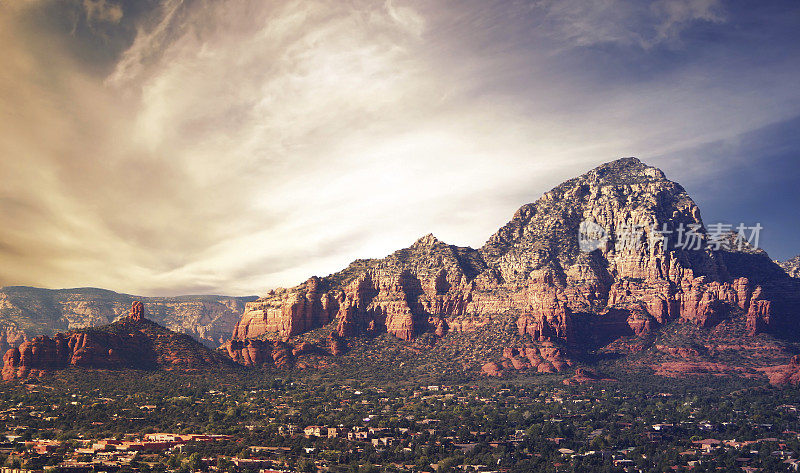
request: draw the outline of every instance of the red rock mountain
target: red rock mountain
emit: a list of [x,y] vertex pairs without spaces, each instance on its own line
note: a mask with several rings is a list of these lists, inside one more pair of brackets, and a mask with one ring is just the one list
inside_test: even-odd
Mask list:
[[[504,363],[536,368],[541,365],[543,342],[553,342],[569,351],[605,345],[621,336],[646,336],[675,321],[707,329],[730,317],[740,318],[750,335],[794,324],[791,314],[797,307],[798,281],[790,278],[761,251],[750,249],[748,245],[714,248],[716,242],[735,243],[733,234],[711,233],[702,221],[699,208],[680,185],[667,179],[662,171],[631,157],[605,164],[554,188],[535,202],[524,206],[479,249],[449,245],[430,234],[382,259],[356,260],[347,269],[326,277],[312,277],[295,288],[274,290],[247,305],[228,345],[228,352],[246,365],[270,358],[250,340],[262,339],[284,342],[320,327],[330,328],[330,351],[343,352],[350,337],[387,332],[407,341],[427,332],[441,338],[449,332],[473,331],[499,315],[515,317],[518,334],[530,342],[506,354]],[[580,230],[607,237],[585,242],[595,246],[581,249]],[[542,370],[568,366],[562,358],[553,358]],[[678,236],[700,247],[677,247]],[[484,370],[496,372],[503,367],[493,362]],[[240,353],[244,344],[249,346],[247,357]]]
[[41,375],[49,371],[71,367],[117,369],[127,368],[148,369],[164,368],[169,369],[219,368],[233,365],[229,359],[201,345],[188,335],[173,332],[145,318],[144,304],[134,300],[128,316],[108,325],[58,334],[53,337],[42,335],[26,341],[18,347],[11,348],[4,354],[2,374],[4,380]]

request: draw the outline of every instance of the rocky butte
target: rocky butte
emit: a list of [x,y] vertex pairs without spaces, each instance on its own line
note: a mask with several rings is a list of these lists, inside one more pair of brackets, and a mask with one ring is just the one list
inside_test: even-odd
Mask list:
[[[646,337],[675,322],[707,330],[726,320],[739,320],[748,335],[797,328],[792,313],[798,308],[798,280],[791,278],[762,251],[748,247],[713,250],[706,247],[711,238],[699,209],[681,185],[667,179],[663,172],[634,158],[623,158],[603,165],[555,187],[533,203],[525,205],[479,249],[455,246],[428,235],[382,259],[357,260],[344,270],[325,277],[312,277],[294,288],[274,290],[247,305],[225,349],[238,362],[251,365],[270,359],[276,343],[282,343],[324,326],[330,334],[325,344],[331,353],[344,353],[352,338],[387,333],[407,341],[428,332],[440,338],[450,333],[473,331],[501,315],[512,317],[525,346],[507,347],[501,358],[487,361],[483,372],[498,375],[504,368],[533,369],[542,372],[559,371],[570,367],[570,354],[608,345],[621,337]],[[622,243],[619,233],[633,226],[649,229],[696,228],[702,249],[684,249],[666,243],[649,230],[633,244]],[[578,237],[582,222],[605,231],[608,238],[591,251],[581,251]],[[724,237],[732,243],[734,235]]]
[[50,371],[68,368],[122,369],[126,368],[145,369],[165,368],[170,369],[222,368],[233,364],[230,360],[203,346],[187,335],[173,332],[145,318],[144,304],[140,301],[134,301],[127,316],[114,323],[99,327],[57,334],[53,337],[42,335],[23,342],[20,346],[8,349],[3,358],[2,376],[4,380],[43,375]]

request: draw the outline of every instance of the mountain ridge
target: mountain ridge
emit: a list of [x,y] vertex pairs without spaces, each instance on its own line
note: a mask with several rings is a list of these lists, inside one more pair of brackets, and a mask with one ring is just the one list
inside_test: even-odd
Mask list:
[[[699,208],[681,185],[667,179],[663,172],[634,158],[623,158],[600,166],[551,189],[534,202],[521,206],[510,220],[477,249],[446,244],[429,234],[381,259],[357,260],[342,271],[323,277],[313,276],[294,288],[276,289],[247,305],[229,343],[261,339],[288,341],[327,326],[328,343],[343,351],[353,337],[372,337],[385,332],[407,341],[428,333],[442,340],[448,334],[474,330],[505,314],[514,318],[522,346],[508,348],[517,353],[537,352],[533,360],[515,360],[521,367],[538,368],[542,344],[553,343],[568,351],[585,351],[625,336],[644,338],[675,321],[709,329],[725,321],[738,320],[750,336],[798,323],[790,315],[797,304],[796,289],[786,274],[762,251],[751,251],[744,245],[724,246],[736,241],[736,235],[714,235],[702,221]],[[606,239],[592,251],[581,251],[578,235],[585,221],[606,231]],[[655,230],[686,237],[686,228],[695,234],[698,248],[679,247]],[[620,236],[622,229],[638,227],[644,229],[628,246]],[[724,242],[720,248],[709,249],[714,242]],[[543,370],[555,368],[552,362]]]

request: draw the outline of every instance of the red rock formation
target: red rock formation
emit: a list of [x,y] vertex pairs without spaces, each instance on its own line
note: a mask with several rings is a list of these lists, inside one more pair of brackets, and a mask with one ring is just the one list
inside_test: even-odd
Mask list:
[[562,371],[572,365],[572,361],[567,358],[563,349],[551,342],[544,342],[540,344],[525,346],[520,348],[512,347],[507,347],[503,349],[503,360],[500,365],[505,369],[524,370],[528,370],[543,373],[553,373]]
[[321,280],[315,276],[307,280],[304,284],[292,290],[279,290],[270,292],[267,297],[246,304],[245,312],[235,328],[233,335],[233,339],[259,338],[265,335],[285,339],[330,322],[338,311],[338,301],[335,293],[321,292],[320,287]]
[[596,372],[592,370],[584,368],[577,368],[573,376],[564,380],[563,383],[567,385],[575,385],[603,381],[616,381],[613,379],[604,377]]
[[10,326],[0,330],[0,352],[4,352],[11,348],[17,347],[27,340],[27,337],[24,331],[12,326]]
[[789,364],[775,366],[762,369],[768,377],[771,385],[778,386],[796,386],[800,385],[800,355],[795,355],[791,360]]
[[289,367],[293,361],[291,348],[286,343],[276,342],[272,352],[272,356],[273,362],[276,367],[281,368]]
[[332,332],[328,342],[329,349],[332,355],[337,356],[343,354],[346,349],[346,343],[334,332]]
[[[681,186],[666,179],[663,173],[631,157],[608,163],[552,189],[535,203],[524,205],[480,250],[446,245],[429,234],[408,247],[379,260],[358,260],[345,270],[324,278],[312,278],[296,288],[277,290],[249,304],[233,335],[236,340],[266,337],[284,339],[333,322],[339,338],[387,332],[406,340],[428,330],[438,335],[475,329],[500,314],[516,315],[519,334],[534,341],[558,340],[572,347],[588,338],[603,343],[620,336],[642,336],[678,319],[707,329],[731,317],[745,317],[751,334],[768,329],[774,323],[773,306],[749,277],[733,278],[720,252],[678,248],[675,235],[665,243],[653,230],[697,227],[701,245],[707,238],[698,208]],[[580,222],[591,222],[609,234],[592,252],[581,251],[578,238]],[[624,228],[647,228],[631,241],[623,239]],[[550,361],[540,368],[544,371],[556,369]]]
[[539,292],[533,292],[530,303],[532,314],[521,315],[517,320],[517,324],[520,335],[528,335],[534,340],[552,340],[559,339],[569,342],[573,342],[571,312],[564,302],[559,300],[555,291],[544,291],[539,288]]
[[100,328],[74,332],[60,333],[53,337],[43,336],[36,337],[6,351],[2,372],[3,380],[39,375],[49,371],[61,369],[71,366],[77,367],[113,369],[126,368],[151,369],[159,367],[172,367],[192,368],[208,366],[227,366],[230,362],[196,342],[187,335],[175,333],[143,318],[141,307],[134,303],[133,316]]
[[131,321],[140,321],[144,319],[144,304],[140,301],[134,301],[132,303],[130,311],[128,316]]
[[[100,326],[129,315],[132,301],[131,295],[93,288],[82,288],[54,290],[17,286],[0,288],[0,353],[38,335],[54,336],[58,332],[76,328]],[[254,297],[195,296],[133,298],[143,302],[148,318],[177,332],[186,333],[210,346],[217,346],[230,338],[234,326],[240,319],[246,302],[255,299]],[[10,335],[4,343],[4,334]],[[17,339],[16,332],[23,337]]]
[[503,374],[502,368],[498,364],[494,362],[489,362],[483,365],[481,369],[481,373],[488,376],[497,377],[501,377]]
[[[281,341],[247,339],[245,340],[231,340],[225,343],[221,348],[232,360],[245,366],[273,366],[281,368],[295,366],[298,360],[305,355],[326,355],[325,351],[314,343],[304,341],[296,345]],[[344,343],[334,335],[330,340],[331,354],[341,354],[344,350]]]
[[771,302],[767,300],[762,299],[762,290],[760,286],[757,286],[750,299],[748,306],[748,310],[746,315],[747,319],[747,326],[750,333],[756,333],[764,330],[770,324],[770,312]]
[[243,340],[232,340],[226,343],[223,347],[230,358],[237,362],[246,366],[250,366],[259,365],[272,360],[272,356],[273,346],[272,342],[253,339]]
[[428,319],[428,323],[434,330],[434,334],[438,337],[443,337],[447,333],[448,329],[448,324],[444,319],[436,317],[431,317]]

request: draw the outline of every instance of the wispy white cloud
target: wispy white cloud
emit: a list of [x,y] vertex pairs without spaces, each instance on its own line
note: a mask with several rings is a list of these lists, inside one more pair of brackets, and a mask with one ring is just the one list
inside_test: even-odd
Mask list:
[[724,7],[719,0],[659,0],[652,4],[651,9],[658,19],[656,29],[658,34],[655,40],[666,40],[673,39],[679,36],[682,29],[692,22],[702,21],[715,23],[724,22],[726,18]]
[[638,0],[538,0],[534,8],[547,17],[543,30],[559,39],[575,46],[589,46],[599,44],[617,44],[627,46],[637,46],[648,49],[660,44],[673,42],[679,38],[682,31],[695,22],[721,22],[725,20],[725,9],[719,0],[657,0],[653,2],[646,2]]
[[[15,10],[0,18],[0,45],[7,52],[0,68],[0,173],[0,210],[13,217],[0,230],[0,282],[60,286],[95,285],[129,292],[169,294],[191,292],[260,293],[272,286],[296,284],[310,275],[336,271],[357,257],[380,257],[430,231],[453,243],[478,246],[517,209],[563,179],[621,155],[660,156],[712,140],[723,139],[799,112],[797,89],[789,86],[796,68],[783,64],[726,77],[727,58],[683,64],[643,80],[606,80],[607,68],[576,61],[572,54],[583,47],[607,42],[649,50],[659,43],[674,43],[694,22],[723,22],[727,13],[711,0],[551,2],[516,6],[463,2],[458,9],[428,2],[338,2],[325,0],[276,2],[249,0],[201,1],[166,0],[139,20],[136,36],[103,76],[87,71],[64,49],[50,49],[47,32],[24,30]],[[38,35],[47,41],[25,41]]]

